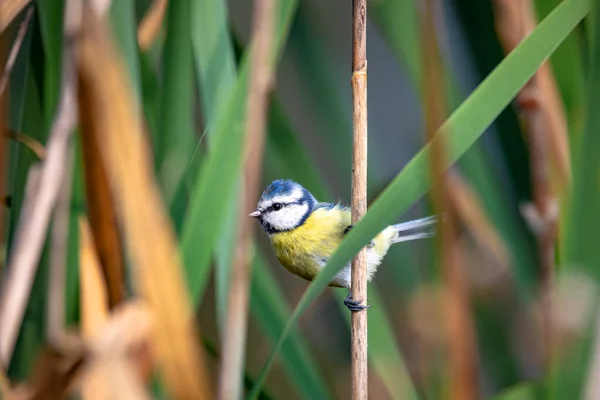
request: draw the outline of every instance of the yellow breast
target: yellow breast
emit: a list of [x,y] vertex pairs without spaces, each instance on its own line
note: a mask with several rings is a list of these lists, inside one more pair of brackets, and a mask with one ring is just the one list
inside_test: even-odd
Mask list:
[[289,271],[309,281],[318,273],[322,265],[333,253],[344,237],[344,231],[351,221],[350,211],[336,206],[332,208],[318,208],[307,218],[304,224],[293,230],[277,233],[270,236],[274,251],[280,263]]

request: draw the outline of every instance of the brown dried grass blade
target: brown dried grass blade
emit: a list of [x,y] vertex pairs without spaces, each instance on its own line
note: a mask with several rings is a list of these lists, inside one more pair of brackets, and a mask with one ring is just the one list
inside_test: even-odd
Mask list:
[[102,271],[89,224],[88,220],[83,216],[79,216],[79,261],[80,283],[80,302],[81,324],[82,334],[85,339],[89,339],[99,328],[105,324],[108,319],[109,314],[108,303],[108,296],[105,282],[102,275]]
[[115,200],[117,215],[134,269],[136,287],[146,300],[156,320],[153,344],[157,361],[164,375],[166,388],[173,399],[201,399],[210,397],[209,385],[201,351],[196,340],[197,335],[191,306],[183,279],[181,260],[177,248],[174,234],[154,178],[148,143],[143,131],[132,91],[125,77],[124,69],[110,40],[106,26],[86,9],[79,46],[80,87],[83,112],[90,115],[82,120],[88,123],[82,127],[85,135],[96,134],[111,189]]
[[92,130],[98,127],[89,120],[93,114],[83,112],[83,108],[80,112],[80,119],[83,125],[88,127],[87,132],[81,134],[85,177],[86,200],[90,225],[102,273],[107,285],[109,307],[114,307],[124,299],[124,257],[118,229],[116,212],[108,181],[106,170],[102,162],[99,145],[96,138],[102,137]]
[[[545,62],[530,81],[517,96],[517,105],[523,113],[530,139],[530,146],[545,147],[536,151],[543,153],[539,157],[542,163],[550,163],[550,173],[544,172],[548,177],[538,177],[538,179],[551,179],[555,195],[561,195],[568,187],[571,177],[571,165],[565,112],[549,62]],[[534,5],[532,0],[494,0],[495,25],[500,42],[507,54],[511,51],[534,29],[537,24]]]
[[30,0],[4,0],[0,2],[0,32],[3,32],[20,12],[23,9],[32,1]]
[[168,3],[168,0],[154,0],[154,1],[144,16],[138,28],[138,43],[141,50],[144,51],[150,47],[160,32],[165,15]]

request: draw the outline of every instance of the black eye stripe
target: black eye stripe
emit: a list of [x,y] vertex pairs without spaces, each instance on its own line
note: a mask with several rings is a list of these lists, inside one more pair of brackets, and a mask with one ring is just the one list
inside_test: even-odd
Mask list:
[[305,201],[303,200],[293,202],[289,203],[274,203],[265,209],[265,213],[271,212],[273,211],[277,211],[291,205],[301,205],[305,203]]

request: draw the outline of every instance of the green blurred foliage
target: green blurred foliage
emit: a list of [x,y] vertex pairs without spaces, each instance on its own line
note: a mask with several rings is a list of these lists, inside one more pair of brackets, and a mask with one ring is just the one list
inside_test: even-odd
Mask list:
[[[587,11],[587,0],[535,0],[540,27],[506,59],[496,37],[492,1],[452,0],[440,7],[438,32],[447,87],[442,90],[449,118],[440,131],[449,142],[450,161],[467,181],[509,253],[508,275],[494,275],[497,265],[484,256],[466,230],[461,236],[472,252],[466,263],[477,342],[478,382],[482,398],[508,399],[561,398],[585,390],[596,319],[570,344],[552,373],[545,376],[535,344],[535,322],[532,315],[537,297],[536,241],[521,215],[519,206],[532,198],[528,148],[511,99],[549,55],[568,121],[574,177],[567,229],[561,229],[560,280],[572,270],[583,271],[595,285],[599,278],[594,244],[600,194],[598,174],[598,113],[593,113],[599,93],[598,30],[579,24]],[[198,318],[209,354],[218,359],[226,315],[238,213],[251,47],[248,31],[251,2],[215,0],[170,1],[161,32],[149,50],[137,46],[137,26],[151,4],[149,0],[114,0],[109,17],[112,35],[134,89],[155,156],[156,175],[179,238],[191,297],[199,309]],[[423,132],[421,35],[418,0],[374,0],[369,3],[370,139],[369,162],[369,214],[353,231],[323,273],[298,302],[307,285],[280,268],[263,233],[256,227],[250,306],[251,320],[245,381],[249,397],[319,399],[350,396],[348,311],[341,305],[346,292],[338,290],[311,306],[337,269],[386,224],[427,212],[428,164]],[[350,5],[345,2],[279,0],[270,62],[277,67],[277,86],[270,100],[262,184],[277,178],[292,178],[309,188],[319,200],[349,202],[352,135],[350,84]],[[437,293],[443,281],[434,267],[433,245],[422,242],[396,245],[385,260],[370,290],[369,331],[370,371],[374,382],[372,395],[396,399],[445,398],[440,383],[447,373],[439,351],[440,320],[425,297]],[[34,1],[35,13],[10,78],[9,127],[45,144],[61,90],[63,0]],[[48,243],[43,252],[9,373],[16,380],[26,379],[45,340]],[[77,145],[70,223],[66,291],[66,323],[73,328],[79,322],[78,216],[85,212],[81,150]],[[22,207],[27,176],[37,157],[21,144],[11,142],[7,184],[12,201],[6,230],[8,258]],[[268,393],[259,391],[274,358],[278,356],[277,379],[267,379]],[[11,41],[24,15],[23,11],[4,34]]]

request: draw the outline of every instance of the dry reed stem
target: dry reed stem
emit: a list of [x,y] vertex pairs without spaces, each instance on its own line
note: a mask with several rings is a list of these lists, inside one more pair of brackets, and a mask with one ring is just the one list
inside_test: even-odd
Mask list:
[[273,67],[271,51],[276,9],[277,5],[275,0],[256,0],[254,9],[252,33],[252,48],[246,116],[245,156],[242,186],[244,195],[239,207],[239,226],[228,295],[227,312],[223,337],[223,358],[219,386],[219,398],[223,400],[240,398],[244,365],[249,301],[250,273],[253,255],[252,232],[253,220],[247,216],[256,207],[261,179],[261,168],[268,107],[268,98],[273,82]]
[[[366,0],[353,0],[352,7],[352,74],[351,78],[353,109],[353,154],[351,200],[351,220],[354,225],[363,217],[367,210],[367,158],[368,130],[367,107],[367,4]],[[365,309],[351,314],[352,398],[355,400],[368,398],[368,356],[367,313]],[[362,248],[351,262],[351,284],[352,300],[367,302],[367,276],[366,249]]]
[[10,130],[9,129],[6,136],[15,141],[24,145],[35,154],[40,160],[45,158],[46,154],[46,150],[44,146],[37,140],[23,133]]
[[26,15],[21,23],[16,37],[11,48],[8,59],[7,58],[6,66],[2,72],[0,80],[0,94],[4,93],[14,66],[21,47],[29,26],[30,21],[33,15],[34,9],[33,5],[27,11]]
[[[517,96],[517,105],[524,123],[529,145],[533,193],[533,205],[524,207],[524,215],[537,238],[539,267],[543,341],[545,350],[544,354],[545,362],[549,362],[551,356],[552,328],[549,320],[551,311],[549,295],[553,279],[555,260],[555,243],[557,234],[558,200],[566,191],[570,183],[571,173],[565,114],[549,63],[545,62]],[[535,28],[536,22],[533,2],[529,0],[494,0],[495,24],[499,39],[506,54],[511,51]]]
[[111,308],[123,301],[125,294],[124,282],[125,278],[124,256],[120,238],[114,201],[111,194],[106,169],[102,162],[102,158],[97,138],[101,137],[99,132],[93,131],[98,128],[90,119],[93,115],[80,110],[80,118],[84,126],[89,127],[86,133],[81,132],[81,138],[85,179],[85,191],[89,221],[96,247],[102,273],[107,285],[109,307]]
[[70,46],[66,44],[63,57],[62,91],[57,115],[53,122],[47,148],[47,156],[39,165],[31,168],[28,177],[27,190],[10,259],[8,272],[0,298],[0,363],[7,365],[11,357],[38,264],[51,214],[58,197],[67,161],[72,132],[76,123],[77,109],[74,90],[75,80]]
[[432,176],[432,201],[436,211],[445,215],[444,223],[440,225],[440,236],[438,243],[446,289],[446,297],[444,302],[449,348],[449,390],[451,399],[462,400],[477,399],[477,392],[474,335],[469,307],[467,284],[462,268],[464,257],[458,236],[456,211],[449,204],[449,186],[445,174],[446,144],[440,136],[433,140],[435,133],[445,120],[446,114],[443,91],[444,85],[440,58],[436,38],[434,11],[434,0],[427,0],[424,4],[421,21],[423,49],[424,80],[423,84],[424,102],[424,109],[427,138],[431,146],[430,165],[430,172]]
[[74,150],[71,145],[66,156],[65,169],[60,186],[60,191],[54,208],[50,242],[51,250],[49,265],[50,272],[49,277],[46,316],[47,340],[53,344],[58,344],[63,340],[65,333],[65,287],[69,229],[69,221],[71,206],[71,197],[72,177],[74,166]]
[[115,200],[117,214],[134,272],[136,289],[143,295],[156,320],[152,346],[169,395],[172,399],[201,399],[210,397],[209,381],[198,343],[195,323],[183,276],[182,265],[173,230],[154,177],[149,145],[136,109],[135,99],[120,60],[110,40],[107,28],[91,11],[86,9],[78,48],[80,73],[81,107],[91,117],[81,120],[93,123],[96,127],[83,126],[84,134],[96,134],[111,190]]
[[168,3],[168,0],[154,0],[154,1],[144,16],[138,27],[137,36],[139,46],[142,51],[148,50],[160,32],[165,15]]
[[0,32],[4,32],[4,31],[10,24],[14,19],[32,0],[2,0],[0,3]]

